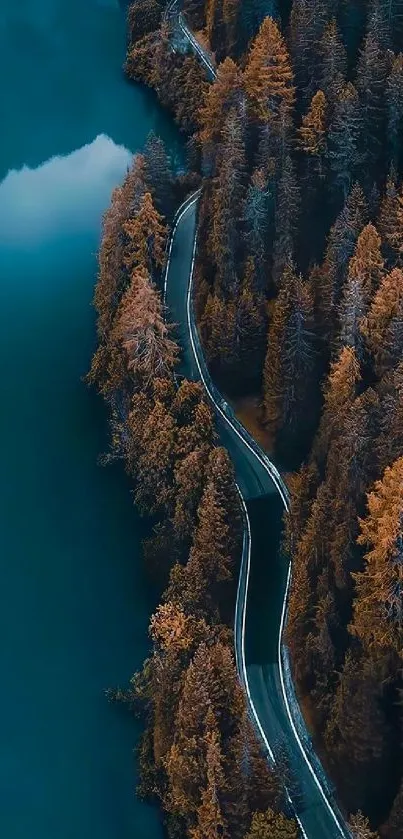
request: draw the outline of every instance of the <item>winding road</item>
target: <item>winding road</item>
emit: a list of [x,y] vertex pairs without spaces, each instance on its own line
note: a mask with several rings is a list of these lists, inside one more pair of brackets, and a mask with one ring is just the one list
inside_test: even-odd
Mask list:
[[181,373],[190,379],[202,381],[209,399],[215,411],[221,442],[228,450],[233,461],[244,517],[244,539],[235,618],[235,647],[238,672],[247,695],[250,714],[270,761],[279,764],[286,778],[287,794],[291,810],[297,819],[303,836],[309,839],[350,839],[351,834],[333,798],[324,772],[312,748],[297,705],[286,666],[286,652],[282,640],[291,574],[291,566],[280,552],[281,519],[284,508],[288,509],[288,493],[280,474],[267,456],[239,422],[214,385],[207,369],[194,318],[192,300],[193,273],[197,239],[197,208],[200,195],[199,191],[188,198],[177,213],[170,241],[165,278],[164,296],[170,319],[177,324],[177,336],[182,349]]

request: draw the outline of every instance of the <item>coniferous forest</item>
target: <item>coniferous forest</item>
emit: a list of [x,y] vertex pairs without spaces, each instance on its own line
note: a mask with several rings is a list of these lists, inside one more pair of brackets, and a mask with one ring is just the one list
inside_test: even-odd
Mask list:
[[129,10],[126,74],[153,87],[187,136],[188,174],[175,176],[161,140],[151,135],[143,155],[137,155],[122,187],[115,190],[104,224],[96,295],[99,344],[89,376],[111,407],[111,449],[104,459],[121,458],[133,479],[135,503],[149,518],[152,531],[144,546],[146,566],[164,594],[150,624],[152,653],[127,690],[111,694],[145,716],[145,731],[141,751],[141,793],[160,804],[171,839],[273,839],[298,836],[297,826],[287,810],[281,774],[269,768],[250,723],[234,663],[232,626],[242,539],[242,521],[230,457],[219,444],[212,415],[201,386],[176,376],[181,350],[165,317],[161,291],[167,239],[176,207],[195,186],[202,186],[198,223],[195,302],[200,335],[213,379],[231,398],[257,396],[272,458],[287,474],[292,503],[284,524],[284,548],[291,557],[293,570],[286,635],[298,694],[321,756],[357,838],[401,839],[403,832],[403,183],[403,0],[296,0],[276,6],[273,0],[184,0],[186,22],[215,61],[218,76],[212,84],[198,59],[183,48],[171,48],[175,34],[159,0],[138,0]]

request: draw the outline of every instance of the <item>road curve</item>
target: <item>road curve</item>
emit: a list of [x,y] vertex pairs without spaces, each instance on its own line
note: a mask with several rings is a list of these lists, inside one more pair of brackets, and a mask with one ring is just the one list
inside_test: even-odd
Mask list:
[[190,379],[201,380],[215,412],[221,441],[230,453],[234,465],[244,520],[244,537],[235,616],[235,651],[239,675],[246,692],[250,714],[270,761],[286,767],[287,796],[301,829],[301,834],[309,839],[351,839],[351,834],[332,796],[327,779],[310,743],[309,734],[302,730],[301,718],[284,664],[284,650],[282,641],[292,566],[280,555],[279,544],[282,511],[288,508],[288,492],[276,468],[240,423],[215,387],[208,372],[194,319],[192,301],[193,271],[196,251],[199,190],[186,200],[176,215],[169,245],[164,285],[164,298],[170,319],[177,325],[177,336],[182,350],[181,373]]

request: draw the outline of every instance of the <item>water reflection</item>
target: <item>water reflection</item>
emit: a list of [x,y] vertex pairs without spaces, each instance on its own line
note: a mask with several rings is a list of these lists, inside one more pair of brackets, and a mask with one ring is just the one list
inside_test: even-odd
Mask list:
[[25,166],[19,170],[11,170],[0,185],[0,245],[2,249],[14,249],[18,244],[18,250],[31,251],[33,247],[41,247],[44,242],[54,238],[75,237],[81,233],[98,232],[100,215],[109,204],[111,191],[122,179],[131,159],[131,153],[125,147],[115,144],[106,134],[101,134],[90,143],[65,156],[55,156],[35,169]]

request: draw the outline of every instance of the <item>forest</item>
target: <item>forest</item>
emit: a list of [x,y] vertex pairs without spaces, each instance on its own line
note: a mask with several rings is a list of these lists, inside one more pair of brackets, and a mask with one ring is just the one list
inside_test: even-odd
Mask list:
[[151,136],[143,155],[139,154],[105,217],[96,296],[99,344],[89,376],[111,406],[112,447],[105,459],[121,457],[135,485],[135,503],[152,520],[153,532],[144,545],[145,562],[165,593],[149,627],[154,651],[121,699],[145,714],[147,725],[141,752],[142,794],[157,799],[165,812],[168,836],[196,839],[297,836],[297,828],[286,808],[281,780],[268,767],[249,724],[233,661],[232,622],[242,527],[231,462],[216,437],[213,418],[199,385],[175,377],[180,350],[164,315],[160,290],[166,239],[175,209],[193,185],[202,184],[196,274],[196,311],[204,348],[214,380],[231,397],[257,395],[272,457],[288,477],[292,506],[285,520],[284,549],[291,555],[293,572],[286,634],[298,693],[322,759],[336,787],[357,837],[403,837],[402,659],[403,623],[403,54],[403,1],[294,0],[277,6],[270,0],[183,0],[185,19],[215,60],[218,79],[210,85],[198,60],[184,49],[171,49],[173,31],[159,0],[138,0],[128,12],[127,76],[152,86],[187,136],[188,175],[175,178],[161,140]]

